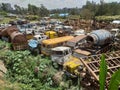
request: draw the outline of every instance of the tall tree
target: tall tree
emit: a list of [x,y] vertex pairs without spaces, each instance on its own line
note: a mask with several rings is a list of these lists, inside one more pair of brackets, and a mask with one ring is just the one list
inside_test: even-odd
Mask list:
[[41,3],[40,12],[39,13],[41,17],[46,16],[50,15],[49,14],[49,10],[42,4]]
[[16,5],[14,5],[15,10],[16,14],[22,14],[22,11],[20,6]]
[[92,12],[88,9],[82,9],[80,14],[82,18],[86,19],[90,19],[93,18],[94,14],[94,12]]

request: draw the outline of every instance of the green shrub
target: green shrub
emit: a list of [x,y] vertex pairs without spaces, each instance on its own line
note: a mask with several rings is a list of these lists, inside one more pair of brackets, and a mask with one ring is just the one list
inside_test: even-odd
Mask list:
[[27,15],[25,18],[28,20],[39,20],[39,16],[35,15]]

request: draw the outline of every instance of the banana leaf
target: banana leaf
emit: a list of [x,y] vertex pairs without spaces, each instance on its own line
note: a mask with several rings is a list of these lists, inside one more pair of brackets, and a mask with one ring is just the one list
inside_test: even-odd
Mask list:
[[105,59],[105,55],[103,53],[101,59],[100,63],[100,67],[99,80],[100,86],[100,90],[105,90],[105,84],[107,73],[107,65]]
[[115,72],[112,76],[110,80],[110,84],[109,85],[108,90],[118,90],[120,83],[120,68],[119,70]]

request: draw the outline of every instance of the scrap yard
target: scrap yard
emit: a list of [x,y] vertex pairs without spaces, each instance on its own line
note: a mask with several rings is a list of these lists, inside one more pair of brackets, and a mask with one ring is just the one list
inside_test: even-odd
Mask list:
[[[93,1],[86,1],[86,4],[82,6],[82,8],[78,7],[74,8],[70,8],[66,7],[62,9],[62,6],[56,9],[47,9],[43,4],[40,4],[40,7],[31,3],[30,0],[28,4],[27,3],[27,8],[23,7],[18,4],[13,5],[10,3],[5,3],[0,0],[0,63],[0,90],[119,90],[120,88],[120,36],[120,2],[107,2],[102,0],[98,3]],[[116,6],[113,10],[112,6]]]

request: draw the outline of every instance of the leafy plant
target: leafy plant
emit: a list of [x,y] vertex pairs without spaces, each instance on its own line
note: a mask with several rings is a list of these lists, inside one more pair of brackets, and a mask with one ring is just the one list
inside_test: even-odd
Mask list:
[[107,74],[107,65],[105,60],[105,56],[106,55],[102,54],[100,65],[100,71],[99,76],[100,90],[105,90],[105,82]]
[[[105,84],[107,73],[107,65],[105,60],[105,56],[106,55],[102,54],[101,62],[100,63],[100,67],[99,80],[100,86],[100,90],[105,90]],[[108,90],[118,90],[120,83],[120,77],[119,79],[120,73],[120,69],[114,73],[111,78],[110,81],[109,85]]]
[[119,70],[115,72],[112,76],[110,80],[110,82],[108,90],[118,90],[120,83],[120,68]]
[[47,90],[54,90],[52,83],[53,85],[52,77],[56,72],[56,70],[52,67],[51,62],[52,61],[48,58],[41,58],[39,55],[37,56],[36,57],[31,55],[29,51],[25,50],[26,51],[13,51],[7,50],[6,53],[3,54],[5,58],[4,59],[5,64],[8,70],[8,71],[6,75],[6,79],[10,80],[9,81],[14,83],[15,82],[19,83],[21,88],[23,89],[36,90],[36,89],[39,90],[45,89],[46,90],[45,88],[46,86]]

